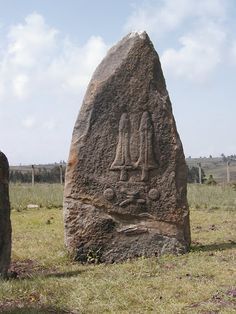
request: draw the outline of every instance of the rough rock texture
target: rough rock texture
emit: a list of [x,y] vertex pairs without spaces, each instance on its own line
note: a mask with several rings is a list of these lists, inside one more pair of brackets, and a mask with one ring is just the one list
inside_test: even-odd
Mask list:
[[5,155],[0,151],[0,277],[6,277],[10,265],[11,247],[11,230],[10,213],[9,192],[8,183],[9,177],[9,167],[7,159]]
[[189,214],[186,196],[186,166],[181,142],[177,132],[170,101],[158,56],[147,34],[143,33],[131,33],[111,49],[96,70],[89,85],[77,120],[74,128],[66,176],[64,203],[65,242],[70,252],[74,252],[77,260],[84,262],[89,261],[116,262],[135,257],[157,255],[168,252],[181,253],[188,251],[190,243]]

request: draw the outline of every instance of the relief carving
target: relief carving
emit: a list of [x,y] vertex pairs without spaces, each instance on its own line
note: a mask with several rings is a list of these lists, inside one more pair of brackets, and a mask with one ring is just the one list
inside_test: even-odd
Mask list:
[[127,113],[123,113],[120,120],[119,127],[119,137],[118,144],[117,146],[115,159],[112,164],[110,168],[110,170],[120,170],[120,181],[127,181],[128,179],[128,170],[133,168],[132,161],[131,163],[130,148],[130,121]]
[[128,181],[128,171],[130,170],[141,169],[141,181],[148,181],[149,177],[149,171],[157,168],[157,163],[155,159],[153,147],[153,127],[151,117],[149,112],[145,111],[142,116],[139,128],[140,145],[139,146],[139,157],[137,162],[135,163],[132,162],[130,152],[130,138],[131,128],[130,121],[129,117],[127,113],[123,113],[120,120],[119,125],[119,137],[116,152],[116,156],[109,170],[120,171],[120,181]]
[[152,200],[157,200],[160,196],[160,194],[158,190],[156,189],[151,189],[148,193],[149,198]]
[[[124,190],[123,189],[118,192],[118,195],[122,195],[122,197],[120,197],[124,200],[120,200],[116,203],[114,205],[122,207],[125,207],[132,204],[137,205],[142,205],[147,204],[148,200],[155,201],[159,199],[160,197],[160,192],[156,189],[150,189],[147,193],[143,190],[138,191],[137,189],[136,191]],[[106,200],[111,201],[113,200],[116,194],[114,190],[110,188],[108,188],[104,190],[103,195]]]
[[115,194],[113,190],[114,189],[109,188],[107,189],[103,192],[104,197],[106,198],[104,199],[111,200],[114,198]]
[[140,149],[139,158],[135,165],[136,167],[141,169],[142,172],[141,177],[141,181],[147,181],[149,177],[149,171],[153,169],[157,168],[157,163],[155,160],[153,148],[153,128],[151,118],[149,112],[145,111],[142,116],[139,129],[140,137]]
[[132,192],[128,191],[127,193],[126,191],[127,197],[124,201],[123,200],[120,204],[119,202],[119,206],[124,207],[131,204],[145,204],[146,202],[146,200],[141,198],[140,195],[141,194],[137,191]]

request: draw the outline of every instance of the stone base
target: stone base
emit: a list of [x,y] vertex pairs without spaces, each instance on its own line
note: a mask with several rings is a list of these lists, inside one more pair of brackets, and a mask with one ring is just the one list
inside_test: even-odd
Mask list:
[[[164,254],[181,254],[186,253],[189,249],[189,244],[186,240],[186,236],[183,232],[184,227],[157,221],[151,216],[143,217],[131,215],[127,218],[127,214],[123,219],[112,214],[101,214],[101,210],[91,205],[79,203],[80,210],[75,213],[74,219],[70,219],[71,215],[65,219],[67,234],[66,233],[67,246],[74,255],[76,260],[83,263],[100,263],[105,262],[107,263],[122,262],[126,260],[144,256],[146,257],[157,256]],[[76,232],[74,227],[80,225]]]

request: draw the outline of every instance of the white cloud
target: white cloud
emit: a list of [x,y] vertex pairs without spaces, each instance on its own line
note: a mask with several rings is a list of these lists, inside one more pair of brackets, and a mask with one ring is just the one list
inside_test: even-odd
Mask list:
[[14,26],[12,26],[8,35],[9,44],[8,49],[8,55],[12,64],[16,66],[27,68],[29,67],[33,67],[42,62],[45,58],[47,59],[51,52],[55,49],[58,31],[54,29],[49,27],[45,22],[43,17],[37,13],[33,13],[25,18],[25,23]]
[[23,99],[26,98],[28,93],[28,89],[27,86],[29,81],[28,76],[23,74],[19,74],[12,78],[13,88],[14,93],[19,99]]
[[105,54],[108,48],[101,37],[92,36],[87,42],[84,46],[80,47],[74,45],[68,40],[64,42],[64,47],[62,53],[54,59],[48,68],[47,73],[48,77],[52,80],[58,81],[58,85],[64,89],[62,90],[67,90],[71,92],[77,93],[87,85],[92,73]]
[[167,32],[175,30],[179,27],[185,22],[187,22],[196,18],[200,20],[210,20],[208,19],[220,20],[224,19],[226,10],[226,3],[229,1],[213,0],[177,0],[164,0],[154,5],[147,2],[142,6],[137,6],[128,19],[124,27],[125,31],[144,30],[155,35],[159,36],[163,35]]
[[50,120],[44,122],[43,127],[48,130],[50,131],[54,129],[55,129],[56,125],[56,123],[54,119],[50,119]]
[[183,77],[194,80],[205,80],[208,76],[216,67],[222,60],[225,40],[226,35],[222,30],[217,28],[217,25],[213,24],[208,24],[204,28],[188,34],[183,36],[179,39],[181,46],[179,49],[169,49],[165,50],[161,57],[162,64],[165,70],[172,75],[179,77]]
[[177,6],[171,1],[166,1],[163,7],[158,6],[154,7],[151,5],[146,4],[146,5],[141,7],[137,7],[128,19],[124,27],[125,31],[145,30],[149,33],[154,33],[160,35],[178,25],[185,15],[186,6],[182,6],[184,10],[178,10],[178,6]]
[[223,1],[219,0],[162,0],[153,5],[153,2],[145,2],[145,5],[137,7],[128,19],[124,30],[145,29],[154,37],[159,39],[165,36],[169,43],[170,47],[165,47],[161,59],[166,72],[174,76],[199,81],[205,80],[216,68],[227,54],[228,47],[226,43],[227,29],[225,22],[231,0],[227,0]]
[[24,23],[11,26],[10,30],[7,36],[7,47],[3,47],[2,52],[3,57],[0,60],[0,104],[8,102],[22,100],[30,100],[42,95],[56,97],[63,94],[72,93],[79,95],[88,83],[90,77],[96,66],[105,54],[108,48],[101,37],[92,36],[84,45],[80,46],[70,41],[69,39],[62,36],[59,31],[47,25],[43,17],[35,12],[26,17]]
[[25,118],[22,122],[22,126],[28,129],[29,129],[35,126],[36,122],[36,120],[33,116],[29,116]]
[[[0,137],[1,147],[5,149],[11,162],[26,161],[34,162],[37,160],[52,161],[65,158],[67,154],[73,125],[79,109],[84,91],[95,68],[106,53],[108,46],[100,36],[91,36],[84,44],[75,43],[56,29],[47,24],[43,17],[36,13],[32,13],[21,23],[17,25],[11,25],[8,32],[0,43],[0,113],[1,117],[0,130]],[[42,152],[39,156],[36,152],[35,146]],[[28,148],[31,147],[30,154],[24,155]],[[11,124],[9,129],[9,120]],[[8,131],[6,137],[6,128]]]
[[236,43],[235,41],[232,45],[231,50],[231,55],[232,61],[236,66]]
[[0,80],[0,99],[3,97],[5,89],[3,80],[1,78]]

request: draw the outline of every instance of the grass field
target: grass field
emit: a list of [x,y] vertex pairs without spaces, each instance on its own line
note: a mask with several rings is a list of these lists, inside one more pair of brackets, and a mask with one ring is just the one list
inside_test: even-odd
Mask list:
[[[18,279],[12,279],[0,284],[0,313],[7,313],[165,313],[200,313],[204,314],[217,313],[236,313],[236,281],[235,276],[236,254],[236,232],[235,228],[236,216],[236,192],[230,187],[213,187],[193,185],[189,186],[189,202],[191,206],[192,248],[190,253],[182,256],[163,256],[159,258],[142,258],[121,264],[105,265],[90,265],[84,266],[71,262],[64,248],[63,237],[63,228],[61,204],[62,200],[62,187],[58,185],[37,185],[33,188],[29,186],[13,185],[11,189],[13,234],[13,245],[12,270],[18,273]],[[39,209],[25,209],[29,203],[41,205]]]

